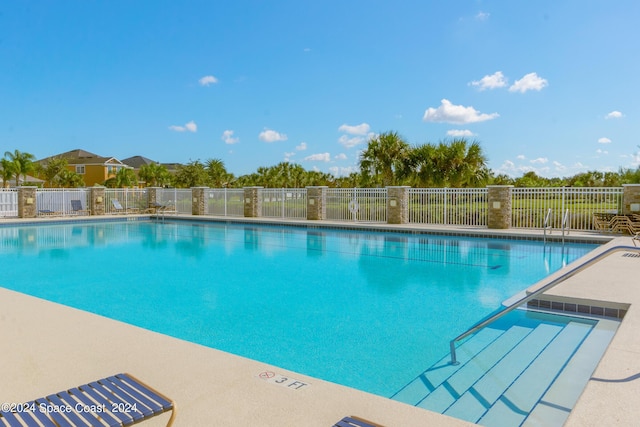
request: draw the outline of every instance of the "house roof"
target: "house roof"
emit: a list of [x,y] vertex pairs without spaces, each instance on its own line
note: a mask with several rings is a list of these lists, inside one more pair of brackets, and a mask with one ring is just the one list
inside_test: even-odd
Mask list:
[[96,164],[100,165],[109,164],[113,164],[124,165],[124,163],[113,157],[105,157],[80,149],[76,149],[70,151],[45,158],[38,161],[38,163],[45,164],[52,158],[62,158],[66,159],[69,165],[83,165]]
[[122,160],[121,162],[136,169],[138,169],[142,166],[151,164],[158,163],[154,161],[145,157],[137,155],[138,156],[133,156]]

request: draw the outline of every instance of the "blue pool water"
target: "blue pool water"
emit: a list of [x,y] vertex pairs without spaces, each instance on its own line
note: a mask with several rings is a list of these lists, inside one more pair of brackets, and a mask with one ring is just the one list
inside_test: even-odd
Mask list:
[[[148,329],[380,395],[390,397],[447,354],[449,340],[486,315],[499,308],[501,302],[596,247],[588,244],[545,244],[539,242],[356,231],[220,223],[124,221],[116,222],[10,227],[0,227],[0,250],[1,286],[133,324]],[[33,271],[25,281],[24,270]]]

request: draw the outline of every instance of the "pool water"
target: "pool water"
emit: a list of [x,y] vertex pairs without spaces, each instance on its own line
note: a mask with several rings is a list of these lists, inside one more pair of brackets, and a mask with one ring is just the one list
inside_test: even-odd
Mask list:
[[544,244],[534,241],[467,238],[382,232],[341,231],[331,229],[175,221],[126,221],[115,222],[59,224],[0,228],[0,267],[3,272],[0,286],[71,306],[172,336],[390,398],[447,353],[449,340],[483,317],[499,308],[501,302],[596,247],[589,244]]

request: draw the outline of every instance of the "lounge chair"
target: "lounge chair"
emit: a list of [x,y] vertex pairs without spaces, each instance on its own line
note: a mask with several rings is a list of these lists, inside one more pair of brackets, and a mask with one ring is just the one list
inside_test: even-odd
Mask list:
[[350,417],[345,417],[341,420],[336,423],[333,427],[385,427],[383,426],[363,419],[358,417],[352,416],[348,416]]
[[138,213],[138,208],[131,208],[125,209],[119,201],[118,199],[111,199],[114,210],[113,213],[118,214]]
[[172,412],[166,427],[171,426],[176,416],[176,406],[173,401],[129,374],[124,373],[109,377],[43,397],[23,404],[10,405],[10,411],[6,410],[7,405],[3,405],[0,411],[0,425],[19,426],[76,426],[80,425],[103,426],[127,426],[139,423],[157,415],[170,411]]
[[640,232],[639,232],[634,236],[632,237],[632,241],[635,247],[636,246],[637,246],[636,242],[639,241],[640,241]]
[[175,206],[170,202],[166,204],[163,204],[156,202],[144,211],[146,213],[150,213],[154,214],[161,213],[177,213]]
[[44,209],[42,210],[38,210],[38,216],[49,216],[47,217],[56,216],[61,216],[62,214],[62,212],[50,210],[48,209]]
[[88,215],[91,211],[84,209],[83,208],[81,200],[77,199],[76,200],[72,200],[70,201],[72,209],[72,213],[76,215]]

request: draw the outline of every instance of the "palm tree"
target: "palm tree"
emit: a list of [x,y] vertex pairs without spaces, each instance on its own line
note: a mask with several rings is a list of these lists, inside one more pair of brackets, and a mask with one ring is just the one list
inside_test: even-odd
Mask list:
[[67,188],[76,188],[85,186],[82,176],[75,172],[65,168],[65,169],[60,170],[58,174],[56,174],[52,181],[52,185],[56,187]]
[[161,186],[167,184],[170,180],[170,174],[167,169],[166,166],[155,163],[141,165],[138,175],[141,180],[145,181],[147,186]]
[[208,159],[205,163],[205,168],[207,172],[209,179],[209,185],[214,188],[223,188],[228,186],[230,182],[233,178],[233,175],[227,172],[226,168],[223,161],[217,158],[215,159]]
[[16,185],[17,187],[19,184],[19,178],[22,174],[25,182],[26,182],[27,174],[34,170],[34,163],[35,157],[33,154],[24,152],[24,153],[16,149],[13,153],[9,151],[5,152],[5,157],[8,157],[8,160],[14,163],[14,171],[15,175]]
[[9,188],[9,182],[13,177],[15,173],[15,164],[5,157],[0,160],[0,174],[2,178],[3,182],[3,188]]
[[45,180],[45,187],[51,187],[58,186],[60,182],[59,175],[64,171],[68,171],[67,167],[68,163],[65,158],[58,157],[50,158],[44,166],[38,164],[39,172],[40,177]]
[[182,165],[178,166],[174,180],[177,187],[186,188],[201,186],[207,185],[208,179],[208,175],[204,165],[198,160],[189,162],[187,165]]
[[399,136],[397,132],[385,132],[370,140],[366,150],[361,153],[360,162],[361,171],[363,175],[373,176],[375,182],[384,186],[395,185],[404,173],[403,169],[406,164],[406,160],[409,152],[409,145]]

